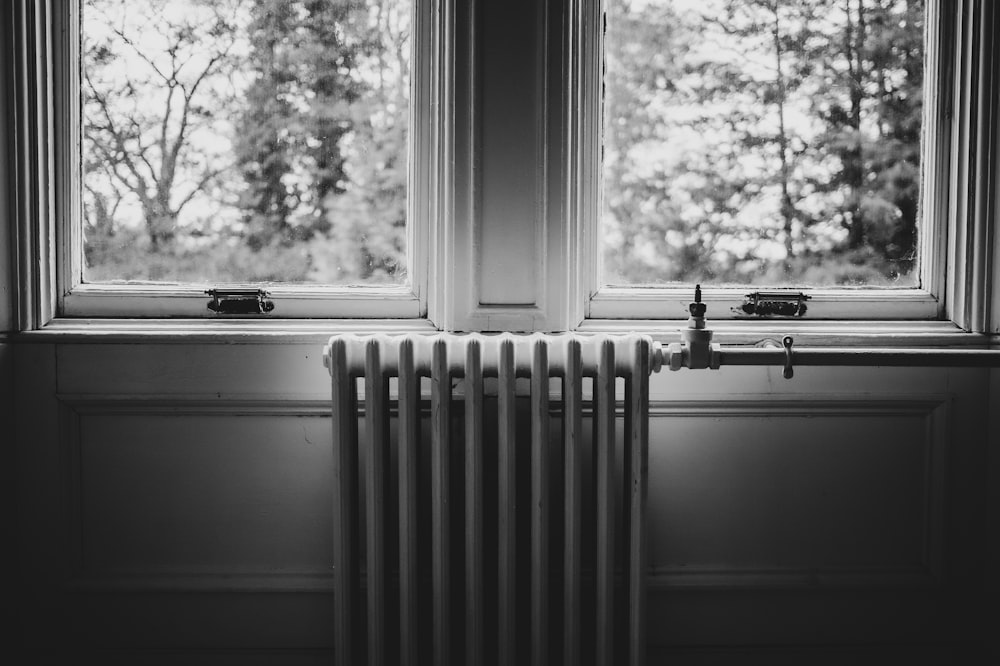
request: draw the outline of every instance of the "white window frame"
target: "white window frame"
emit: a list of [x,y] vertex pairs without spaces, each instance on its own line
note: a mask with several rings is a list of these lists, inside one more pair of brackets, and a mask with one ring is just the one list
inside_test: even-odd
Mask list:
[[[58,317],[170,317],[221,318],[207,308],[206,289],[218,286],[260,287],[266,289],[276,306],[274,312],[257,318],[421,318],[427,315],[431,241],[441,193],[434,178],[448,163],[440,158],[441,135],[446,131],[445,105],[439,102],[449,89],[441,80],[441,51],[445,46],[438,0],[414,0],[411,85],[408,181],[407,256],[408,285],[396,286],[352,286],[269,284],[122,284],[82,282],[82,253],[80,54],[80,15],[82,0],[38,5],[52,14],[40,21],[53,27],[47,43],[38,44],[50,55],[49,76],[41,77],[35,92],[40,106],[51,114],[51,121],[40,124],[38,138],[53,146],[51,178],[55,201],[52,230],[57,268],[44,278],[55,287],[55,301],[47,308]],[[51,132],[52,141],[45,141],[46,128]]]
[[[60,282],[71,247],[57,243],[76,196],[68,176],[73,158],[61,89],[73,74],[65,44],[72,19],[61,0],[14,0],[0,5],[2,82],[10,92],[0,109],[7,145],[5,203],[13,231],[9,245],[14,275],[12,328],[25,337],[122,340],[177,339],[241,340],[260,334],[276,340],[319,340],[335,331],[468,330],[491,331],[641,331],[671,342],[686,322],[681,308],[690,298],[688,291],[631,290],[623,295],[595,287],[599,170],[601,6],[594,0],[510,0],[499,7],[479,0],[419,0],[418,28],[425,36],[419,75],[428,83],[413,93],[413,108],[433,110],[417,120],[412,133],[430,168],[412,175],[412,190],[426,193],[419,214],[425,216],[424,259],[413,265],[425,275],[403,304],[365,290],[303,294],[297,310],[282,293],[275,316],[235,320],[208,315],[203,294],[77,293]],[[927,187],[947,193],[923,214],[936,220],[937,241],[925,262],[930,299],[917,294],[888,317],[881,303],[846,294],[839,298],[813,298],[806,320],[722,320],[730,304],[708,289],[709,317],[719,343],[752,343],[789,332],[798,344],[889,346],[985,345],[1000,339],[1000,286],[994,285],[1000,258],[997,210],[1000,109],[1000,13],[993,3],[977,0],[937,1],[934,22],[951,41],[937,51],[942,63],[936,103],[941,131],[928,149],[932,163],[942,164]],[[484,263],[502,279],[514,271],[530,271],[533,277],[508,302],[490,302],[507,287],[493,284]],[[513,190],[504,163],[533,174],[532,193]],[[533,53],[513,70],[502,52],[504,45],[523,50],[527,43]],[[513,124],[505,113],[527,103],[530,121]],[[195,304],[190,318],[178,318],[171,298]],[[503,122],[491,123],[483,108],[488,104]],[[510,244],[511,228],[519,229],[520,242]],[[525,254],[524,229],[533,240]]]
[[[960,148],[981,136],[983,118],[976,117],[977,107],[996,87],[987,77],[979,76],[973,57],[991,46],[973,33],[989,11],[968,1],[959,4],[928,0],[927,49],[924,123],[922,217],[919,238],[921,256],[920,287],[911,289],[847,288],[794,288],[811,296],[803,322],[857,320],[936,321],[951,320],[967,330],[974,328],[954,299],[955,285],[981,268],[963,259],[964,233],[986,221],[968,218],[964,210],[969,174]],[[580,214],[583,243],[582,273],[586,280],[583,327],[597,329],[617,321],[679,319],[686,316],[684,307],[691,299],[693,286],[613,287],[604,285],[600,277],[602,267],[600,217],[601,161],[600,140],[587,140],[576,163],[569,166],[575,180],[589,195],[583,194]],[[601,76],[603,49],[603,3],[579,3],[580,16],[575,27],[580,31],[581,67],[574,80],[577,101],[584,109],[579,135],[601,137]],[[734,314],[742,303],[744,295],[760,288],[748,286],[703,288],[710,318],[763,320]],[[978,85],[963,89],[960,82],[973,83],[978,79]]]

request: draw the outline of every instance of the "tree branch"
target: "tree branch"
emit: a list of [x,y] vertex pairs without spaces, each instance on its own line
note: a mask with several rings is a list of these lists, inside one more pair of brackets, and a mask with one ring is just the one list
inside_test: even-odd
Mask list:
[[112,28],[112,30],[125,44],[129,46],[136,55],[150,66],[155,73],[169,85],[174,76],[166,76],[148,55],[138,48],[138,47],[120,28]]
[[[97,92],[89,73],[85,73],[85,79],[91,90],[91,98],[96,101],[107,123],[102,129],[110,134],[120,154],[121,160],[136,179],[135,185],[123,181],[124,184],[140,197],[144,204],[150,201],[146,180],[141,173],[131,158],[123,137],[121,133],[117,128],[111,114],[106,98]],[[107,159],[111,159],[117,162],[100,142],[95,139],[95,143],[105,155]]]
[[206,185],[212,180],[228,169],[228,166],[210,170],[204,174],[204,175],[194,187],[180,202],[173,210],[173,215],[179,215],[181,211],[198,193],[202,192]]
[[228,45],[221,51],[217,52],[208,62],[189,88],[184,83],[176,82],[182,91],[183,101],[179,128],[168,154],[164,153],[161,177],[165,182],[172,182],[175,172],[178,159],[185,142],[190,120],[192,101],[198,89],[208,76],[223,59],[228,56],[234,42],[230,41]]

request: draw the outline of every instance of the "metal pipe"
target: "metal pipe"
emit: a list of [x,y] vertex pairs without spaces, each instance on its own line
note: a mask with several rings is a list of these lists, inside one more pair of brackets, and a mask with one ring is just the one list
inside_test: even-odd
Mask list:
[[689,306],[692,317],[688,321],[688,328],[681,331],[681,341],[665,345],[653,345],[653,372],[663,367],[675,370],[685,367],[696,369],[706,368],[717,369],[724,365],[782,365],[785,379],[792,378],[794,366],[849,366],[972,367],[977,368],[1000,367],[1000,350],[936,349],[923,348],[907,349],[861,348],[817,348],[793,349],[793,338],[787,335],[783,337],[781,345],[759,348],[724,347],[711,343],[712,334],[705,324],[705,307],[701,300],[700,286],[696,284],[694,301]]
[[[725,365],[761,366],[774,365],[783,366],[783,375],[787,380],[793,377],[795,366],[940,367],[971,367],[975,368],[1000,367],[1000,350],[936,349],[920,348],[910,349],[860,348],[816,348],[794,349],[791,336],[784,336],[782,347],[748,348],[731,347],[727,348],[720,345],[691,342],[673,343],[669,345],[654,345],[654,372],[664,368],[678,370],[683,367],[698,369],[708,368],[717,369]],[[691,349],[697,346],[705,347],[701,355],[709,360],[707,364],[695,364],[691,361],[695,356]]]
[[[791,353],[793,366],[886,366],[949,367],[1000,367],[1000,350],[901,349],[857,348],[793,348]],[[718,351],[720,365],[785,365],[786,353],[783,348],[732,348],[720,347]]]
[[[978,367],[1000,367],[1000,350],[912,348],[901,349],[841,347],[837,348],[791,348],[791,364],[785,347],[749,347],[725,346],[708,342],[708,338],[667,344],[651,341],[647,336],[586,334],[520,335],[439,334],[435,335],[375,336],[384,339],[386,353],[379,358],[385,376],[398,376],[398,347],[405,343],[413,349],[415,375],[422,376],[430,375],[430,351],[435,343],[445,343],[447,372],[454,378],[463,377],[465,372],[465,346],[475,339],[480,344],[484,376],[496,377],[499,347],[504,340],[515,344],[515,376],[530,376],[530,356],[526,352],[535,340],[547,340],[551,376],[562,376],[571,342],[578,344],[587,376],[593,376],[599,345],[605,340],[613,340],[617,358],[628,358],[628,345],[637,337],[649,340],[649,372],[690,367],[691,359],[702,359],[696,368],[717,368],[724,365],[760,366],[774,365],[784,366],[786,371],[795,366]],[[363,376],[366,345],[372,336],[337,336],[343,343],[343,367],[351,377]],[[617,376],[624,376],[628,370],[623,360],[616,369]],[[324,363],[329,368],[330,345],[324,351]],[[698,353],[691,355],[690,347],[698,347]]]

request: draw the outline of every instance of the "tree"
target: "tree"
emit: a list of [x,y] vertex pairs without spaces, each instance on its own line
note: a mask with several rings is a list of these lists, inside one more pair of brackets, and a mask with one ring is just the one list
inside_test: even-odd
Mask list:
[[251,5],[248,32],[250,47],[248,63],[252,76],[235,134],[234,152],[247,187],[241,195],[239,205],[243,212],[246,243],[251,250],[258,251],[277,237],[290,242],[289,218],[298,205],[299,197],[286,186],[285,181],[292,173],[296,139],[290,128],[295,112],[289,97],[295,81],[290,42],[295,32],[294,8],[291,3],[259,0]]
[[[715,48],[689,63],[686,76],[695,79],[685,103],[702,109],[693,124],[701,134],[718,139],[706,147],[713,159],[699,159],[691,168],[702,176],[703,186],[695,189],[696,197],[706,211],[719,211],[728,234],[739,237],[746,250],[731,252],[745,268],[737,269],[735,260],[729,262],[726,279],[738,282],[753,282],[766,266],[753,256],[763,241],[782,248],[784,252],[777,274],[793,275],[792,260],[804,250],[804,239],[823,211],[807,204],[814,184],[801,174],[814,170],[821,159],[812,146],[813,123],[796,111],[796,100],[808,85],[808,62],[802,58],[802,45],[813,32],[815,3],[804,0],[728,0],[719,16],[706,12],[700,16],[700,28]],[[744,212],[753,209],[753,221]]]
[[154,1],[135,7],[123,0],[86,0],[84,7],[85,39],[84,180],[87,221],[85,245],[89,275],[95,279],[142,279],[215,282],[310,281],[333,283],[398,281],[405,275],[410,4],[377,0],[210,0]]
[[88,28],[84,48],[84,149],[87,178],[89,233],[98,236],[116,233],[115,213],[128,198],[137,202],[150,252],[163,254],[173,249],[180,213],[196,199],[214,188],[230,166],[224,156],[192,146],[202,132],[212,133],[217,106],[232,98],[232,90],[227,84],[233,68],[234,27],[227,13],[227,4],[195,1],[190,12],[170,11],[167,0],[152,0],[141,7],[130,4],[127,12],[124,0],[90,0],[84,10]]
[[916,230],[918,211],[920,143],[922,112],[924,3],[920,0],[844,0],[841,9],[843,18],[839,34],[832,34],[820,47],[831,55],[816,54],[818,65],[830,87],[848,91],[821,112],[827,127],[822,139],[840,163],[829,184],[845,195],[840,220],[849,233],[844,253],[863,261],[878,261],[880,270],[888,276],[912,271],[915,264]]
[[383,0],[372,0],[369,4],[371,17],[359,40],[360,47],[358,57],[372,73],[367,86],[352,107],[352,131],[344,138],[346,189],[326,196],[326,219],[330,227],[326,238],[317,243],[315,255],[324,274],[337,276],[337,281],[396,282],[405,276],[407,212],[410,14],[407,5]]
[[393,2],[256,0],[252,7],[250,64],[254,72],[237,135],[237,155],[247,187],[242,202],[249,246],[257,252],[276,243],[286,246],[308,244],[308,264],[302,277],[327,282],[392,280],[405,268],[406,178],[409,47],[409,11]]
[[835,6],[818,0],[719,0],[681,11],[656,3],[619,1],[609,4],[610,23],[606,39],[606,116],[604,202],[608,233],[607,265],[626,282],[700,281],[785,284],[888,284],[913,270],[918,195],[923,48],[923,3],[915,0],[844,0]]
[[675,82],[682,73],[681,54],[685,51],[689,34],[677,29],[678,18],[670,3],[647,3],[635,8],[629,0],[612,0],[607,12],[617,19],[609,23],[605,38],[606,69],[616,74],[604,78],[603,208],[603,223],[608,241],[605,247],[606,268],[611,280],[622,279],[632,282],[652,282],[678,280],[706,266],[700,260],[709,241],[687,226],[681,215],[679,202],[667,193],[676,165],[671,159],[669,122],[663,113],[661,97],[676,92]]

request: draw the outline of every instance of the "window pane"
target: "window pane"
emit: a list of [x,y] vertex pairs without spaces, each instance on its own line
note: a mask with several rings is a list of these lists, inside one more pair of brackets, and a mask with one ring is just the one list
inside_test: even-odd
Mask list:
[[84,281],[243,282],[282,282],[344,284],[405,283],[411,0],[83,0],[82,15]]
[[924,52],[924,1],[912,0],[607,0],[603,176],[604,281],[609,284],[660,284],[672,282],[801,286],[918,286],[917,243]]

